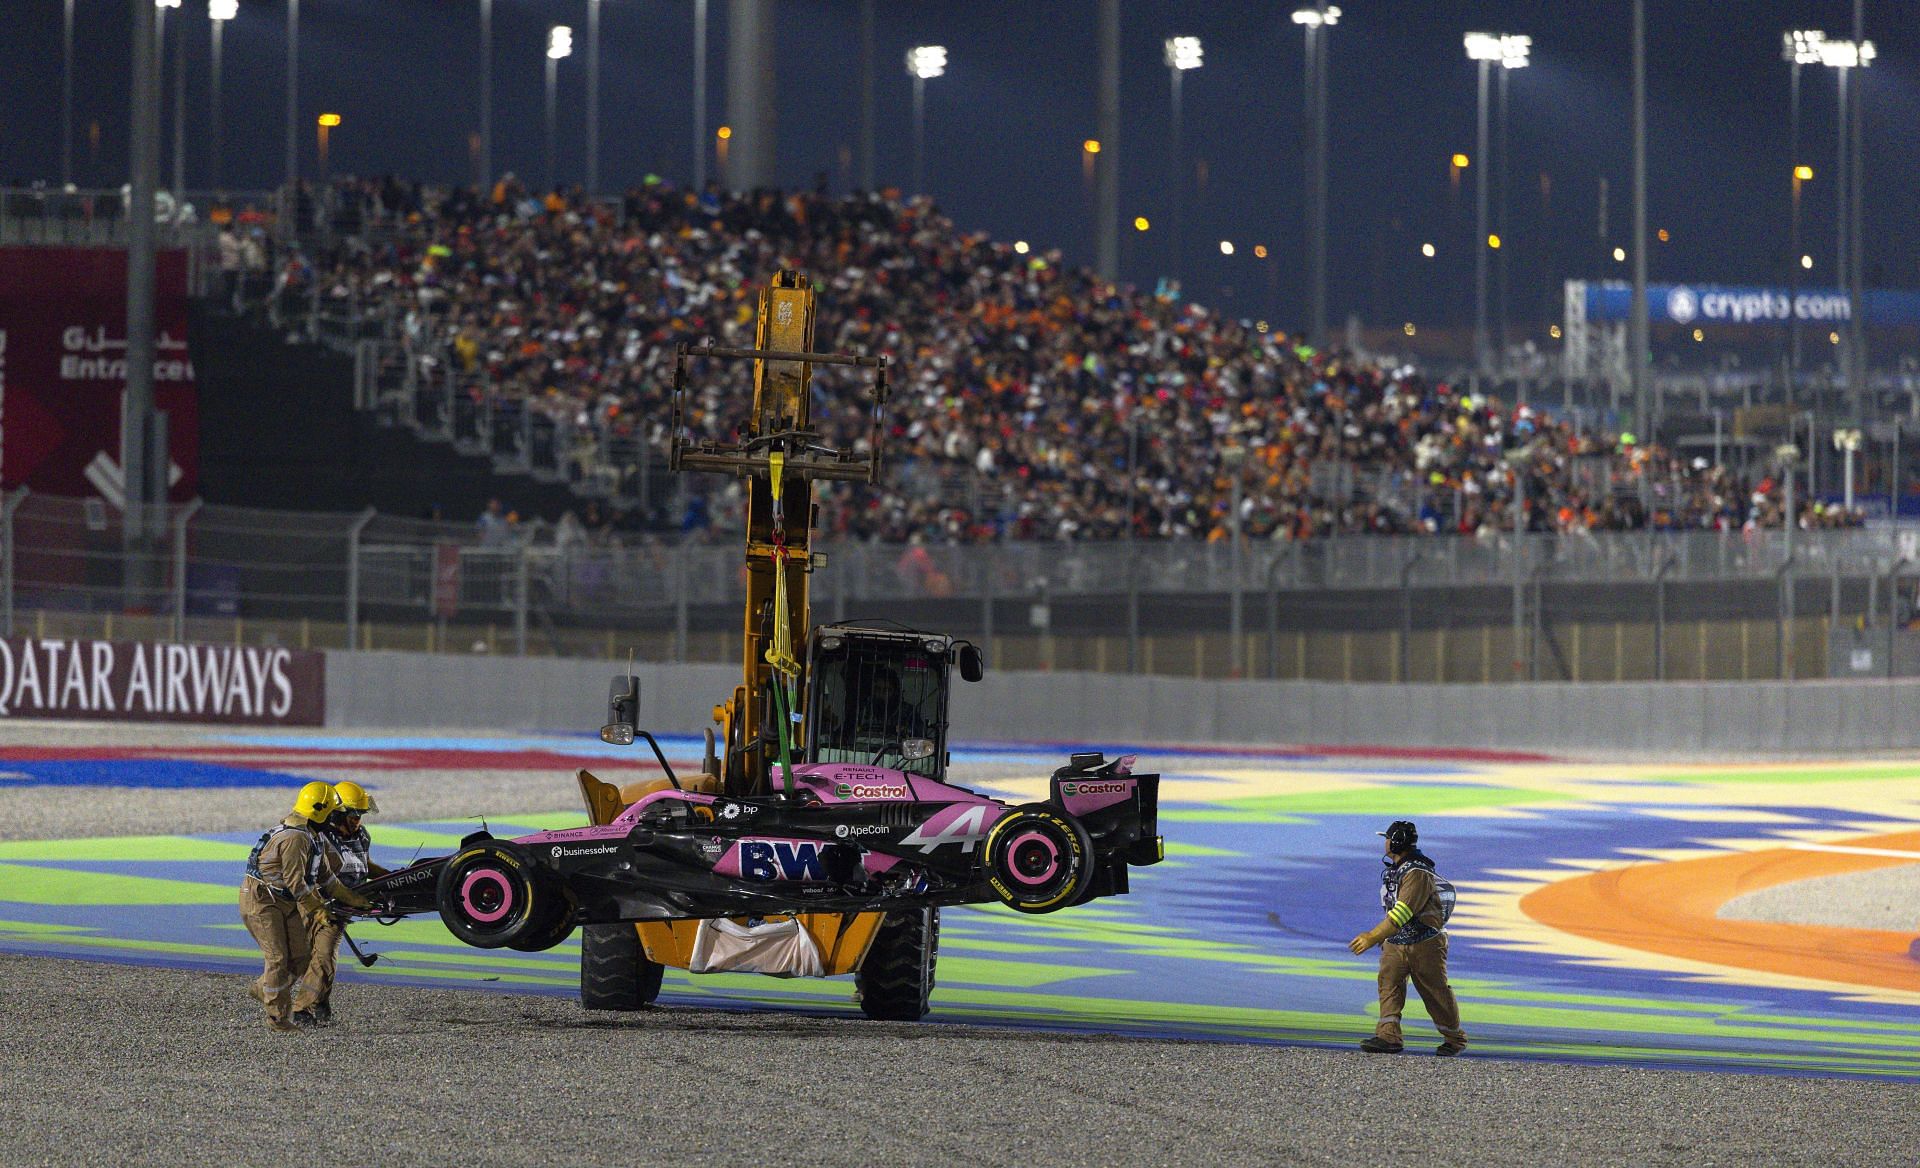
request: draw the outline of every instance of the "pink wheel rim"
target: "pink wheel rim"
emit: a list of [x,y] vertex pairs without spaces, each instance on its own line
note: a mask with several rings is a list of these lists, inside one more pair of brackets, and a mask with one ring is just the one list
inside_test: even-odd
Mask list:
[[[461,886],[460,895],[463,912],[478,923],[490,924],[506,916],[513,907],[514,899],[511,885],[500,872],[487,869],[481,869],[469,873]],[[475,888],[490,884],[499,890],[499,905],[491,910],[482,909],[475,901]]]
[[[1031,830],[1011,840],[1007,852],[1009,873],[1016,882],[1029,886],[1037,886],[1045,883],[1055,875],[1059,867],[1059,850],[1047,835],[1037,830]],[[1022,871],[1016,859],[1023,850],[1036,842],[1045,849],[1047,860],[1046,868],[1031,876]]]

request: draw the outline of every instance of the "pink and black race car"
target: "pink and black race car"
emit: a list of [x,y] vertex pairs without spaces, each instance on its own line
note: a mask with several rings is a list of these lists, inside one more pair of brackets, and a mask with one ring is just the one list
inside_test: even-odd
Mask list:
[[1128,866],[1158,863],[1165,851],[1156,826],[1158,775],[1131,774],[1132,759],[1079,753],[1051,776],[1048,801],[1017,806],[907,770],[842,762],[801,763],[792,767],[792,787],[768,794],[736,798],[684,789],[654,744],[672,786],[641,797],[604,825],[540,832],[506,841],[481,832],[467,837],[454,856],[421,861],[363,886],[379,918],[437,911],[455,936],[476,947],[540,951],[560,944],[576,926],[633,921],[769,916],[786,913],[890,911],[998,901],[1023,912],[1041,913],[1128,891]]

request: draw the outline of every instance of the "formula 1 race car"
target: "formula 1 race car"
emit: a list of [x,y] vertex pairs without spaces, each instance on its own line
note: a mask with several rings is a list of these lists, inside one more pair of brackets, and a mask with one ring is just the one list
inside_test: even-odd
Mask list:
[[[998,901],[1022,912],[1041,913],[1128,891],[1128,865],[1160,861],[1164,845],[1155,832],[1158,776],[1129,774],[1130,759],[1083,753],[1054,773],[1048,801],[1016,807],[951,784],[896,769],[843,763],[794,765],[791,790],[739,798],[687,790],[661,756],[670,785],[635,801],[606,825],[541,832],[509,840],[474,832],[451,857],[424,860],[363,885],[370,915],[383,918],[436,911],[456,937],[476,947],[541,951],[560,944],[577,925],[829,912],[872,912]],[[591,801],[599,781],[584,771],[578,776]]]

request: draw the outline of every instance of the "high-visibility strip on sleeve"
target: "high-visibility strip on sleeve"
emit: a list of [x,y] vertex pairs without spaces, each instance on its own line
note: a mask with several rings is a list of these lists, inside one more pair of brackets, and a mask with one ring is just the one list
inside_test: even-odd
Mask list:
[[1397,926],[1405,926],[1413,917],[1414,913],[1404,901],[1396,901],[1388,913],[1389,919]]

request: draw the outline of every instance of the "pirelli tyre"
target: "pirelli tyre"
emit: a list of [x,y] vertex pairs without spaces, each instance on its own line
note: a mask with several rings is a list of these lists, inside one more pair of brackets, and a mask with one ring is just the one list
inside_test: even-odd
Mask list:
[[564,893],[546,896],[537,908],[543,918],[523,936],[509,943],[506,947],[521,952],[542,952],[560,945],[571,935],[575,927],[574,903]]
[[989,832],[984,849],[984,861],[990,889],[1001,902],[1023,913],[1045,913],[1077,903],[1093,878],[1091,838],[1074,818],[1041,803],[1021,806],[999,820]]
[[647,958],[634,925],[629,923],[585,926],[582,930],[581,985],[580,999],[583,1007],[590,1010],[635,1011],[652,1004],[660,991],[664,967]]
[[554,912],[566,913],[568,906],[552,878],[518,846],[504,840],[484,839],[468,843],[446,862],[439,878],[436,901],[442,920],[453,934],[467,944],[482,948],[501,948],[532,940],[553,926]]
[[896,911],[886,915],[856,976],[857,999],[864,1014],[874,1020],[918,1021],[930,1010],[930,998],[935,982],[939,928],[939,909],[930,908]]

